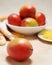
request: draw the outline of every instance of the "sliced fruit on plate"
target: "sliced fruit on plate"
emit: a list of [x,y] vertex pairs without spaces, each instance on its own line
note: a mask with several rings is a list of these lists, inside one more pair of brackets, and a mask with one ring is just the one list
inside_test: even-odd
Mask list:
[[43,37],[48,39],[51,40],[52,40],[52,30],[44,30],[46,31],[42,31]]
[[2,33],[0,33],[0,46],[1,46],[5,44],[6,44],[6,40]]
[[52,42],[52,30],[45,30],[41,31],[38,35],[38,36],[40,39]]

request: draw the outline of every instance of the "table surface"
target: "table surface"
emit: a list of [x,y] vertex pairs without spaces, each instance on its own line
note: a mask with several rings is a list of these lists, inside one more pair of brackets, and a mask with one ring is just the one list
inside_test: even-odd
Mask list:
[[7,53],[7,44],[3,46],[0,46],[0,65],[4,65],[2,64],[7,65],[52,65],[52,43],[43,41],[39,39],[38,38],[36,35],[31,35],[33,36],[25,36],[25,38],[27,38],[31,43],[33,47],[33,53],[30,58],[25,61],[21,62],[16,61],[9,57]]

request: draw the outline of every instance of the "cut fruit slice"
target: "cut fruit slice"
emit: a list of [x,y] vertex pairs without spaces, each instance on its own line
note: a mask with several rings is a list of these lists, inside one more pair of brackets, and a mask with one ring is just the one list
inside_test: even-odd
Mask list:
[[6,44],[6,40],[2,33],[0,33],[0,46],[5,45]]
[[51,42],[52,42],[52,30],[45,30],[41,31],[38,35],[39,38],[46,41]]

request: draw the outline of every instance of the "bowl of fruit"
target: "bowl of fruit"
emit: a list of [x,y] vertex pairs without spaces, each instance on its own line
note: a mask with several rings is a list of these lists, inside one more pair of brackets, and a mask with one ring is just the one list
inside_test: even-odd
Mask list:
[[5,19],[7,26],[8,24],[8,27],[15,31],[20,33],[29,35],[37,33],[44,29],[46,25],[46,19],[45,14],[41,12],[37,12],[35,6],[31,5],[24,5],[26,6],[22,6],[19,11],[19,14],[15,13],[10,14],[7,19],[6,21]]

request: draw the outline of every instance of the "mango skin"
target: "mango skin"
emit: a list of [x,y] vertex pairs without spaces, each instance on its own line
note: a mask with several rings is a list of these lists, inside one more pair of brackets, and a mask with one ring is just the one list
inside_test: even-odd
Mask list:
[[25,5],[23,6],[22,6],[19,12],[21,17],[24,18],[30,17],[34,18],[34,17],[36,13],[36,8],[32,5]]
[[38,26],[38,25],[37,21],[33,18],[24,18],[21,23],[21,26],[29,27],[33,27]]
[[7,51],[9,56],[14,59],[18,61],[22,61],[27,59],[31,56],[33,51],[33,47],[32,46],[28,40],[21,38],[17,38],[19,39],[15,39],[11,41],[10,41],[7,47]]

